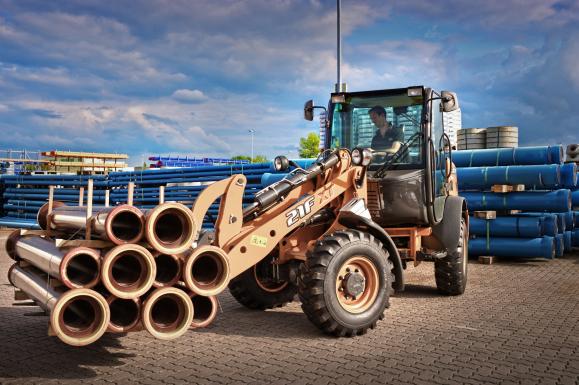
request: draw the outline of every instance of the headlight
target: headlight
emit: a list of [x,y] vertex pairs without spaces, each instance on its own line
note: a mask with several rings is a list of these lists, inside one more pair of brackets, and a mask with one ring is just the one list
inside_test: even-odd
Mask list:
[[362,151],[362,165],[364,166],[368,166],[371,162],[373,158],[373,154],[371,150],[368,148],[364,148]]
[[284,156],[277,156],[274,160],[273,164],[274,166],[275,171],[279,172],[282,171],[286,171],[289,167],[289,160]]
[[362,150],[358,148],[354,148],[351,153],[352,159],[352,163],[355,165],[361,165],[363,157]]

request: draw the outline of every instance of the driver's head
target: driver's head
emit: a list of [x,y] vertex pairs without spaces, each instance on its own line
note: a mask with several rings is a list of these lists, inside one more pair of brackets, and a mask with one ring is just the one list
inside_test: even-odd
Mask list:
[[372,122],[375,126],[379,127],[388,126],[388,122],[386,116],[386,112],[383,106],[375,106],[369,110],[369,115]]

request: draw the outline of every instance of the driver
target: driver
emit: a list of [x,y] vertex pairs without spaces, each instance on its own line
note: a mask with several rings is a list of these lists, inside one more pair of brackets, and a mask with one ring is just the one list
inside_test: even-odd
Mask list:
[[371,148],[374,150],[381,150],[393,154],[399,151],[404,140],[404,135],[401,128],[392,126],[387,120],[385,108],[380,106],[375,106],[369,110],[369,115],[372,122],[377,128],[377,129],[371,143]]

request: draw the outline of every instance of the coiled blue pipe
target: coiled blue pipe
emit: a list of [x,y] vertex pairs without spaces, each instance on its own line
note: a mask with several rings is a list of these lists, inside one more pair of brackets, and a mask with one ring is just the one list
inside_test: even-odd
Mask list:
[[562,163],[563,159],[563,149],[562,145],[552,146],[526,147],[493,149],[453,151],[452,160],[456,167],[470,167],[493,166],[526,165],[533,165],[556,164]]
[[545,236],[540,238],[475,238],[469,240],[469,254],[474,256],[487,255],[502,257],[533,258],[543,258],[552,259],[555,255],[555,245],[553,237]]
[[574,189],[577,185],[577,165],[574,163],[567,163],[560,166],[561,178],[561,187]]
[[523,217],[516,216],[512,217],[497,217],[496,219],[488,220],[472,217],[469,219],[469,231],[470,235],[497,237],[513,237],[536,238],[544,235],[544,217],[540,216],[536,217]]
[[573,240],[572,242],[573,232],[571,231],[567,231],[563,234],[564,238],[564,251],[567,252],[571,252],[573,247]]
[[562,234],[557,234],[555,238],[555,253],[556,257],[564,257],[565,247],[564,235]]
[[459,189],[487,189],[496,184],[523,184],[529,188],[550,189],[557,187],[560,183],[560,169],[559,165],[529,165],[527,166],[508,166],[486,167],[457,168],[457,174]]
[[460,192],[460,195],[467,199],[469,210],[517,210],[538,211],[565,212],[570,210],[571,206],[571,192],[567,188],[548,192],[534,191],[517,192],[505,193],[475,192]]

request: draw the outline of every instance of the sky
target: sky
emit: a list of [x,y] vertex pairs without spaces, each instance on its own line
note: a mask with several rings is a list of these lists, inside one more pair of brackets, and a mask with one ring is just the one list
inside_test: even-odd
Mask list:
[[[152,155],[231,156],[250,153],[252,140],[249,130],[254,130],[254,153],[272,158],[280,153],[296,158],[299,138],[319,129],[319,122],[303,121],[303,103],[310,98],[325,106],[336,81],[336,0],[62,0],[56,1],[0,0],[0,149],[97,151],[129,153],[133,165]],[[464,127],[518,125],[520,145],[534,145],[579,143],[579,26],[579,0],[487,0],[482,2],[467,0],[357,0],[342,0],[342,76],[350,91],[396,88],[417,85],[458,92]]]

